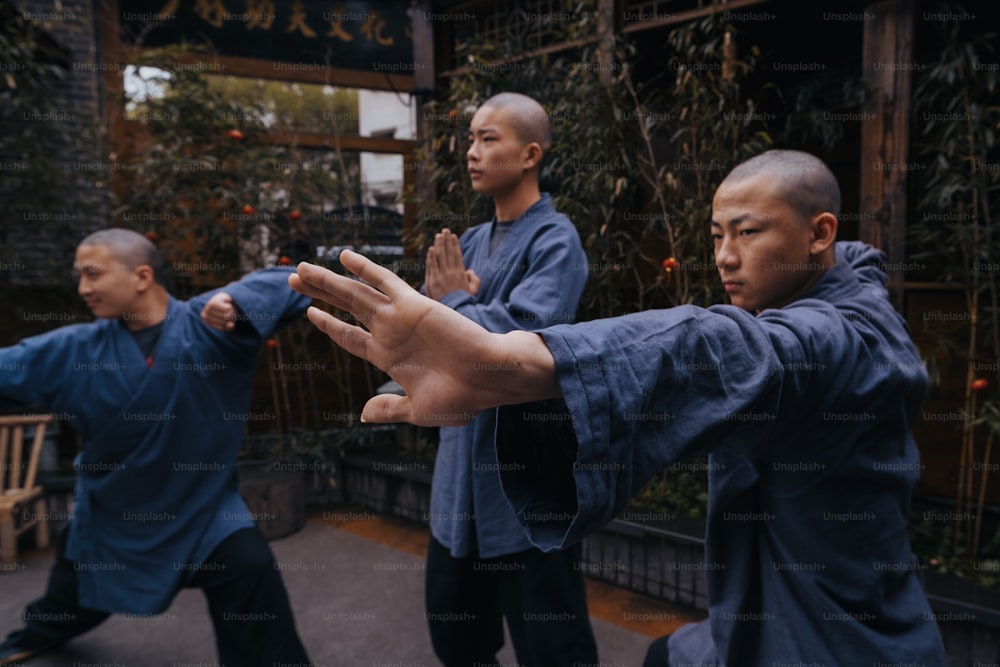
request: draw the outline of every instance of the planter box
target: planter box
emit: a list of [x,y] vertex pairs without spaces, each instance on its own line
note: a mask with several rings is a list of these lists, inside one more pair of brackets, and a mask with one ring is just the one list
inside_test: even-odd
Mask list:
[[430,512],[430,491],[432,476],[431,465],[418,462],[376,460],[355,456],[348,456],[341,460],[339,466],[344,501],[362,506],[374,511],[426,523]]
[[[301,472],[274,471],[267,462],[239,462],[240,492],[253,516],[256,524],[268,540],[284,537],[302,528],[305,522],[305,481],[311,479]],[[76,478],[74,474],[49,475],[39,478],[45,490],[50,533],[54,538],[65,528],[72,513]]]
[[[624,588],[702,611],[707,611],[707,591],[704,573],[704,544],[700,534],[704,530],[702,522],[673,522],[668,528],[654,527],[619,519],[584,540],[581,568],[588,576],[615,584]],[[426,523],[430,512],[431,467],[424,463],[383,461],[354,456],[343,459],[340,463],[345,501],[378,512]]]
[[278,539],[294,533],[304,527],[306,518],[303,472],[283,471],[275,470],[265,462],[240,462],[239,467],[239,491],[252,515],[254,522],[268,540]]

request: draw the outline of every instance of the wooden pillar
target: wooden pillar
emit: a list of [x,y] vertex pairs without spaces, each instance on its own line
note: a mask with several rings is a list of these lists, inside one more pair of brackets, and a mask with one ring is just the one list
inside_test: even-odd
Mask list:
[[414,93],[419,96],[433,96],[435,74],[434,57],[434,43],[432,19],[433,11],[430,0],[412,0],[410,10],[414,55],[414,75],[413,79]]
[[105,125],[102,129],[107,141],[106,150],[114,151],[124,140],[124,62],[120,38],[120,13],[118,0],[109,0],[98,4],[98,33],[99,44],[95,60],[105,68],[101,73],[101,89],[102,103]]
[[905,260],[905,238],[907,206],[906,188],[909,169],[908,154],[912,70],[914,66],[914,0],[886,0],[867,6],[865,11],[875,17],[864,22],[863,45],[863,77],[870,90],[861,129],[860,230],[861,240],[883,250],[886,256],[889,292],[894,307],[901,311],[903,274],[900,269]]
[[598,51],[599,78],[603,85],[610,87],[614,77],[615,47],[615,40],[617,15],[616,0],[599,0],[597,10]]
[[[96,62],[101,64],[104,68],[100,74],[100,107],[102,115],[101,124],[100,160],[115,163],[123,159],[122,150],[137,149],[142,144],[134,138],[134,131],[130,137],[129,126],[125,119],[124,71],[126,64],[121,38],[120,17],[120,0],[108,0],[98,4]],[[116,168],[110,171],[107,182],[109,200],[120,197],[128,186],[126,174]],[[98,227],[123,224],[119,215],[111,213]]]
[[[424,104],[433,99],[435,83],[435,54],[433,25],[431,20],[433,9],[430,0],[411,0],[410,10],[413,30],[414,66],[414,87],[412,100],[416,110],[416,127],[415,146],[420,146],[427,134],[428,123],[424,117]],[[433,200],[434,191],[425,171],[417,161],[416,150],[411,150],[404,154],[404,190],[408,192],[412,186],[422,204]],[[408,197],[404,207],[404,230],[408,234],[415,224],[417,215],[417,205]],[[408,255],[412,252],[408,243],[403,250]]]

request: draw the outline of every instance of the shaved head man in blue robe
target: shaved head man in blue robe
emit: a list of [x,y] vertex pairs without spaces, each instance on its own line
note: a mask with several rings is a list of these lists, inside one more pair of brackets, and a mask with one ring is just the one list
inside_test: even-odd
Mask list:
[[[711,225],[717,268],[732,304],[701,308],[686,306],[528,332],[491,333],[413,291],[392,273],[348,251],[341,262],[367,285],[304,263],[290,280],[293,288],[360,316],[364,329],[312,307],[308,317],[343,348],[391,371],[406,396],[376,396],[363,409],[366,422],[459,423],[497,406],[496,454],[504,491],[531,542],[544,550],[573,544],[613,519],[647,480],[675,462],[708,453],[710,478],[706,544],[709,618],[653,643],[647,655],[646,667],[818,665],[947,665],[942,641],[920,580],[921,565],[911,550],[907,531],[910,496],[921,466],[910,430],[927,392],[927,373],[902,319],[889,303],[881,252],[859,242],[835,242],[841,196],[834,176],[818,158],[798,151],[768,151],[734,168],[715,193]],[[539,420],[533,401],[564,399],[568,420]],[[575,447],[548,446],[563,439],[568,429]]]
[[301,316],[309,300],[288,288],[286,269],[258,270],[235,283],[184,302],[172,298],[164,287],[164,263],[148,238],[126,229],[107,229],[88,236],[77,249],[74,268],[79,277],[78,291],[98,321],[60,328],[0,350],[0,408],[34,406],[71,416],[84,444],[75,464],[77,475],[74,515],[61,537],[45,595],[26,607],[24,628],[11,633],[0,647],[0,664],[11,664],[64,642],[96,626],[112,613],[155,614],[164,611],[182,586],[203,588],[216,633],[219,663],[230,665],[308,664],[275,560],[238,492],[237,459],[242,443],[257,354],[263,342],[279,327]]
[[[494,664],[507,627],[519,664],[528,667],[570,667],[598,662],[597,648],[589,618],[579,545],[544,553],[531,545],[503,494],[494,453],[495,413],[483,412],[467,426],[442,428],[434,466],[429,519],[430,531],[425,592],[426,616],[435,653],[445,667]],[[460,238],[445,228],[427,252],[425,293],[493,332],[537,329],[573,319],[588,276],[587,259],[574,224],[554,208],[550,195],[539,190],[540,165],[552,143],[548,113],[534,98],[508,91],[487,99],[472,117],[469,128],[468,169],[473,190],[492,199],[495,219],[469,228]]]

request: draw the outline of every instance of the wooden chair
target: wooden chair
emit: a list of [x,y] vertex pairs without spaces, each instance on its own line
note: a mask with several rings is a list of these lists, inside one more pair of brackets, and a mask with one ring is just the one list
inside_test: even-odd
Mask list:
[[[32,528],[36,529],[35,538],[37,546],[41,549],[49,545],[49,534],[45,501],[42,487],[34,484],[47,425],[54,420],[52,415],[12,416],[0,416],[0,571],[9,572],[16,569],[17,541],[19,535]],[[34,438],[29,451],[25,457],[23,443],[25,426],[35,426]],[[33,513],[24,511],[33,507]]]

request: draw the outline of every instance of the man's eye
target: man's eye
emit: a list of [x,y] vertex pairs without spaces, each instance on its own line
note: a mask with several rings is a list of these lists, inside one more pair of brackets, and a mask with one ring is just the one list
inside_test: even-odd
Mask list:
[[742,235],[748,235],[753,234],[758,232],[760,230],[752,229],[744,229],[740,231],[741,236]]

